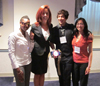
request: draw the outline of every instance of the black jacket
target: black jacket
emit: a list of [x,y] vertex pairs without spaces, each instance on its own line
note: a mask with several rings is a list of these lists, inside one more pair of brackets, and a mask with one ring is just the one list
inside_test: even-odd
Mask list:
[[34,37],[34,46],[33,50],[31,54],[34,53],[40,56],[44,54],[44,52],[49,53],[50,49],[49,51],[49,41],[51,37],[52,29],[52,24],[49,28],[50,35],[47,41],[45,39],[43,35],[42,31],[41,27],[42,28],[39,24],[39,26],[37,26],[34,24],[32,24],[31,31],[35,34]]

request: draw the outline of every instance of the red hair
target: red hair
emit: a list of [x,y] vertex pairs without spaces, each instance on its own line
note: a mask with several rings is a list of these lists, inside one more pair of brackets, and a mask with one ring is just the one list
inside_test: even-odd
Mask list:
[[48,22],[47,21],[48,27],[51,23],[51,13],[50,9],[48,5],[42,5],[38,10],[36,16],[37,23],[38,21],[41,26],[42,17],[41,19],[41,17],[44,10],[44,9],[48,9],[49,13],[49,17]]

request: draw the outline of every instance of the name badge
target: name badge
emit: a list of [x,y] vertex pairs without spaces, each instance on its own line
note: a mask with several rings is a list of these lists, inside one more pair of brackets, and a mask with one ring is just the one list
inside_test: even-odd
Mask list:
[[79,54],[80,52],[80,47],[74,46],[74,52]]
[[66,37],[64,36],[62,37],[60,37],[60,42],[61,44],[66,43],[67,43]]

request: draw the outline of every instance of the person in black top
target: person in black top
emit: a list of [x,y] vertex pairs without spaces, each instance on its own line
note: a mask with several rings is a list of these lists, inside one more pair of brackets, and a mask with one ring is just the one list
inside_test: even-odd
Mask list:
[[32,58],[32,68],[31,70],[33,74],[34,72],[34,86],[44,86],[45,74],[47,72],[48,62],[48,54],[50,51],[49,47],[50,45],[49,38],[50,40],[52,33],[51,35],[52,31],[51,17],[52,19],[51,14],[51,13],[50,9],[48,5],[42,5],[38,10],[36,14],[36,19],[37,23],[36,21],[33,25],[32,23],[31,30],[31,32],[35,33],[34,34],[34,48],[31,54]]
[[[57,17],[59,24],[53,28],[53,37],[51,41],[52,43],[56,44],[56,49],[60,49],[61,51],[61,55],[60,66],[58,67],[58,63],[59,65],[58,60],[60,59],[56,58],[55,59],[55,63],[57,71],[59,78],[59,80],[60,86],[70,86],[71,82],[71,74],[73,65],[73,61],[72,52],[72,50],[73,52],[71,43],[73,38],[74,25],[73,24],[69,24],[65,21],[67,20],[69,15],[68,11],[67,11],[63,9],[58,12]],[[60,69],[60,73],[58,69],[59,67]]]

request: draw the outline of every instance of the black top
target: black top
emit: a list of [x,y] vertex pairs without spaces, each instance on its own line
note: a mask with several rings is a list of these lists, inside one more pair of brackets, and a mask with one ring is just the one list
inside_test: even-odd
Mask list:
[[35,53],[40,56],[44,54],[44,52],[49,53],[50,49],[49,51],[49,40],[51,39],[52,31],[52,25],[49,26],[50,37],[49,35],[47,42],[45,39],[43,35],[42,31],[41,27],[42,28],[39,24],[39,26],[37,26],[34,24],[32,24],[31,30],[34,34],[34,47],[32,53]]
[[[56,44],[56,49],[60,49],[62,53],[62,55],[61,58],[62,56],[61,61],[62,61],[66,60],[68,56],[72,56],[72,50],[73,52],[72,48],[72,44],[71,43],[73,38],[74,26],[75,25],[71,24],[66,23],[64,27],[63,25],[62,27],[59,25],[55,26],[53,29],[53,37],[51,41],[52,42]],[[60,37],[63,37],[61,36],[65,36],[67,41],[66,43],[61,44],[60,41]]]
[[48,40],[45,40],[45,39],[42,32],[42,28],[39,24],[39,26],[37,26],[34,24],[32,24],[31,30],[34,34],[34,46],[33,50],[31,54],[32,60],[32,67],[31,71],[36,74],[43,74],[47,72],[48,62],[48,54],[50,50],[49,49],[49,41],[51,37],[52,33],[52,25],[49,26],[50,37],[49,35]]

